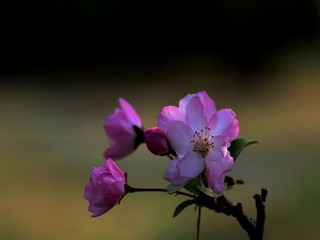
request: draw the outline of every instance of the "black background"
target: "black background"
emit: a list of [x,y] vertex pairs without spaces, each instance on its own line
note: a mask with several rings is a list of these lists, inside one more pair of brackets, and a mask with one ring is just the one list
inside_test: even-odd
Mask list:
[[111,64],[131,64],[144,68],[149,68],[165,62],[172,58],[181,58],[203,53],[214,57],[222,64],[241,72],[253,72],[263,68],[266,62],[270,61],[276,52],[289,45],[298,42],[313,42],[319,35],[319,13],[316,1],[306,0],[265,0],[211,1],[207,0],[193,1],[135,1],[117,0],[47,1],[4,1],[0,2],[1,54],[0,74],[22,74],[30,72],[48,72],[58,69],[78,69],[94,66],[107,67]]

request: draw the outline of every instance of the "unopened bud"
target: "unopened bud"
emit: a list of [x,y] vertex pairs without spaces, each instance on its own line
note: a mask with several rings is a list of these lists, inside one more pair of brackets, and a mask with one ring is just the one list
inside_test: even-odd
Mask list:
[[155,154],[156,155],[164,155],[168,153],[169,151],[168,143],[168,139],[164,131],[157,127],[153,127],[147,129],[144,134],[145,134],[145,139],[147,147],[151,153]]

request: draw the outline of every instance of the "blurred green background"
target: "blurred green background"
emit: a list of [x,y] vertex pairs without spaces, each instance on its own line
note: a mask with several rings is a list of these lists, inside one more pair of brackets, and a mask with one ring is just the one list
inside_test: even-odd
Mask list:
[[[177,105],[180,98],[189,93],[206,90],[219,108],[233,108],[240,122],[240,136],[259,140],[261,144],[249,146],[240,156],[230,175],[237,179],[243,179],[246,183],[226,193],[227,198],[235,202],[242,202],[246,213],[255,218],[255,208],[252,196],[263,187],[269,187],[265,239],[320,239],[320,163],[319,159],[320,109],[320,54],[318,34],[318,14],[311,2],[292,1],[292,8],[286,9],[286,1],[261,7],[257,2],[242,1],[242,5],[216,3],[211,6],[220,27],[212,46],[207,41],[201,42],[209,33],[196,37],[211,23],[205,22],[197,33],[197,26],[212,15],[201,16],[201,9],[210,14],[210,8],[202,8],[208,1],[201,1],[203,6],[184,5],[184,13],[168,10],[163,14],[163,9],[171,9],[167,2],[155,12],[157,17],[170,16],[163,22],[155,17],[148,21],[152,14],[141,9],[146,3],[141,0],[132,11],[128,2],[95,1],[90,5],[87,1],[62,3],[50,1],[48,5],[35,0],[26,5],[18,2],[5,5],[8,15],[22,13],[22,17],[7,19],[4,35],[6,40],[0,74],[0,183],[0,239],[91,239],[196,239],[196,212],[190,207],[176,218],[171,218],[175,207],[186,198],[180,196],[176,197],[162,193],[138,193],[127,195],[120,204],[101,217],[91,218],[87,210],[88,204],[83,197],[84,185],[88,181],[91,167],[101,165],[104,161],[102,154],[108,143],[102,127],[105,119],[118,106],[117,97],[124,97],[133,105],[142,118],[145,128],[154,126],[160,109],[165,105]],[[142,145],[130,156],[118,162],[121,169],[128,173],[129,184],[136,187],[165,187],[169,184],[163,178],[169,159],[154,156]],[[201,239],[248,239],[234,218],[203,210]],[[270,23],[268,17],[259,18],[259,13],[266,9],[276,18]],[[151,31],[151,37],[143,42],[139,41],[148,36],[148,29],[154,22],[156,27]],[[161,39],[155,38],[160,26],[169,27],[168,31],[161,27]],[[191,10],[197,11],[194,19],[187,17]],[[80,38],[81,30],[88,34],[84,39]],[[179,25],[179,16],[188,24]],[[228,42],[234,33],[235,45]],[[190,33],[195,35],[179,44]],[[173,43],[166,39],[173,33]],[[186,27],[194,20],[196,26]],[[48,25],[43,34],[39,29]],[[123,21],[109,23],[116,18]],[[91,16],[87,25],[85,16]],[[76,15],[71,9],[79,10]],[[316,14],[310,15],[309,8]],[[170,7],[178,9],[178,4]],[[252,42],[246,41],[256,36]],[[232,31],[223,30],[223,26]]]

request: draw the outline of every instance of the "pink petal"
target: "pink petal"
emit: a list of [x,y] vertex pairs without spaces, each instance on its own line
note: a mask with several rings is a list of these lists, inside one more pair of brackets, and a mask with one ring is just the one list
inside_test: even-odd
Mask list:
[[230,155],[229,152],[226,156],[219,161],[213,161],[208,159],[207,158],[205,162],[206,164],[206,177],[208,182],[214,193],[219,194],[223,193],[224,189],[224,184],[225,174],[233,168],[233,163],[234,165],[233,159]]
[[223,109],[219,111],[210,119],[209,126],[211,129],[211,133],[215,136],[219,135],[223,135],[228,137],[230,142],[237,138],[237,137],[239,133],[239,122],[236,118],[236,114],[230,109]]
[[122,144],[126,143],[133,144],[134,138],[135,140],[136,135],[134,132],[130,132],[126,131],[126,129],[119,127],[116,127],[112,128],[105,128],[106,133],[109,146],[113,145],[117,143],[122,143]]
[[123,172],[121,170],[115,163],[111,158],[108,158],[106,162],[106,166],[109,170],[111,174],[116,181],[123,182],[123,186],[125,182],[125,177]]
[[197,94],[199,97],[201,101],[204,108],[203,114],[205,115],[208,120],[212,118],[211,117],[218,111],[216,111],[216,107],[213,100],[210,98],[206,91],[200,91],[202,92],[198,92]]
[[180,110],[184,113],[186,113],[186,107],[191,99],[196,96],[199,97],[201,102],[203,106],[203,113],[208,120],[216,113],[216,107],[213,101],[209,96],[206,91],[201,91],[194,94],[189,94],[187,95],[179,101],[179,106]]
[[133,134],[135,134],[132,124],[133,123],[128,122],[127,118],[123,111],[119,109],[116,109],[114,113],[109,116],[105,121],[104,124],[104,128],[106,133],[108,137],[115,139],[119,138],[118,137],[118,133],[121,132],[125,132]]
[[177,167],[179,170],[180,175],[184,177],[192,178],[196,177],[201,174],[201,173],[204,169],[205,165],[205,162],[200,153],[194,152],[191,147],[185,156],[178,161]]
[[207,122],[208,122],[204,114],[203,113],[204,109],[201,101],[199,97],[197,96],[195,96],[191,98],[185,107],[186,124],[192,128],[193,130],[197,130],[198,131],[205,128],[207,126]]
[[190,179],[191,178],[183,177],[179,174],[179,170],[177,167],[178,159],[176,158],[171,161],[169,166],[167,169],[165,178],[173,185],[176,186],[181,185],[189,181]]
[[85,185],[85,191],[83,195],[86,200],[91,201],[92,201],[93,197],[94,199],[94,194],[92,192],[92,185],[88,183]]
[[177,107],[171,106],[166,106],[162,108],[158,117],[157,123],[158,127],[162,129],[166,134],[167,132],[168,124],[173,121],[180,121],[182,120],[182,116],[180,111]]
[[191,145],[190,140],[191,142],[194,131],[189,127],[183,123],[178,121],[174,121],[169,124],[168,129],[168,137],[170,144],[175,152],[180,156],[184,156],[187,152]]
[[123,138],[123,141],[117,142],[113,142],[113,144],[111,145],[105,150],[104,155],[106,159],[109,158],[115,159],[116,160],[122,158],[127,155],[131,153],[134,149],[134,139],[130,138],[131,135],[130,134],[127,138]]
[[191,98],[198,96],[195,94],[187,94],[186,96],[182,98],[179,102],[179,108],[184,115],[186,112],[186,107],[188,104],[190,100],[191,99],[193,99]]
[[123,111],[127,118],[131,123],[131,124],[139,127],[143,127],[142,126],[141,120],[139,116],[135,110],[130,104],[131,103],[127,102],[124,98],[119,98],[119,103]]
[[226,156],[228,150],[227,149],[229,146],[228,138],[227,138],[224,136],[215,136],[213,140],[214,147],[210,150],[205,158],[208,159],[215,161],[217,161],[221,159]]
[[88,209],[91,213],[92,212],[91,218],[92,217],[96,217],[100,216],[105,213],[109,210],[110,210],[110,208],[104,207],[100,208],[102,207],[98,207],[94,204],[90,204]]

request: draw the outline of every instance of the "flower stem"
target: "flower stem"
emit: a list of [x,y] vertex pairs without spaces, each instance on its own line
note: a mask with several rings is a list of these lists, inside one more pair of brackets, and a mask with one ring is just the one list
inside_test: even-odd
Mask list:
[[[127,184],[125,184],[125,189],[126,193],[143,192],[167,192],[167,189],[157,188],[138,188],[132,187]],[[184,192],[178,191],[174,193],[178,194],[176,195],[181,195],[193,198],[195,198],[195,196]]]
[[197,231],[196,240],[197,240],[201,239],[199,238],[200,236],[200,232],[201,218],[201,206],[199,203],[198,208],[198,216],[197,223],[196,228],[197,226]]

